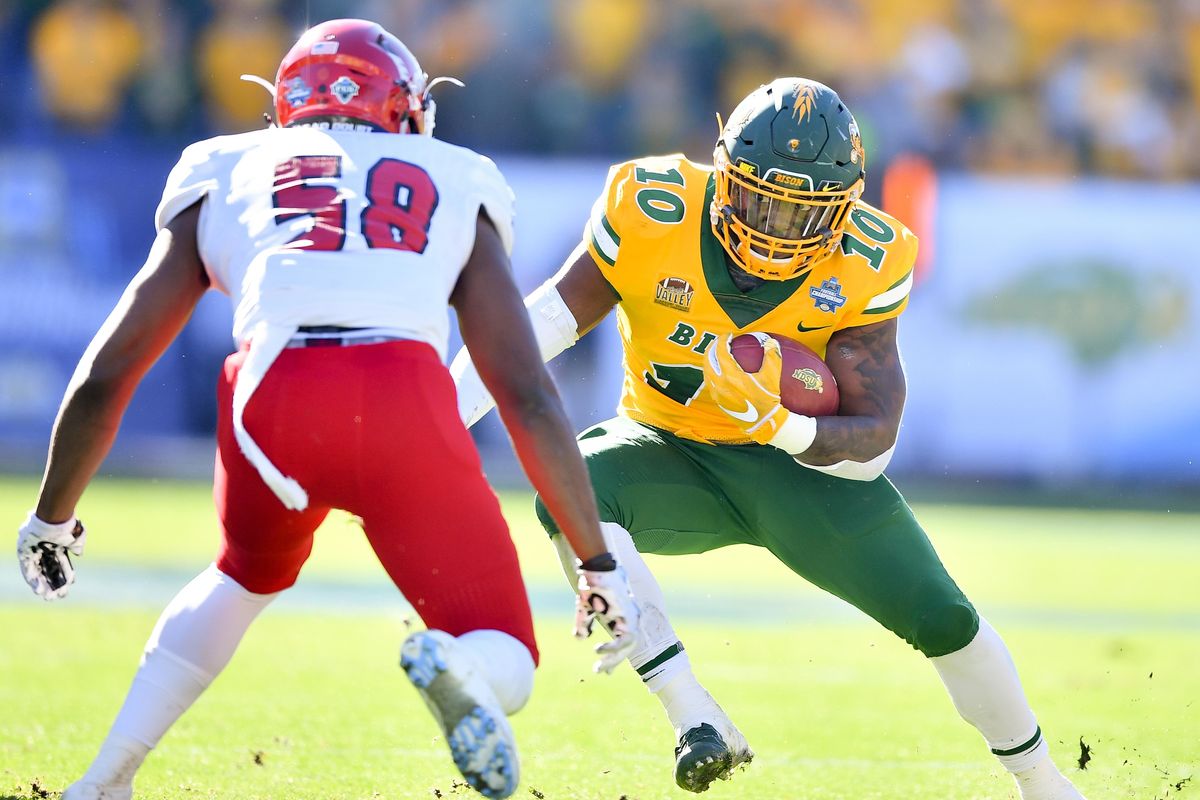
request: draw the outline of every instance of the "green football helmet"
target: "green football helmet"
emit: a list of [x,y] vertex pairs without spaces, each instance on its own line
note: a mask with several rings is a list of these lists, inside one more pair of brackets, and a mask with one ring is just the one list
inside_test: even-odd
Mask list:
[[849,211],[862,193],[865,175],[865,156],[857,123],[836,92],[821,83],[801,78],[780,78],[755,90],[739,104],[723,127],[714,152],[715,192],[711,212],[712,229],[735,265],[751,275],[770,280],[785,280],[799,274],[838,247]]

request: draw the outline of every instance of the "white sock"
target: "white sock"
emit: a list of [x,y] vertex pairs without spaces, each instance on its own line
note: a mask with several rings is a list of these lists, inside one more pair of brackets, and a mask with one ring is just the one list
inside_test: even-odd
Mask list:
[[475,657],[482,672],[498,699],[504,712],[510,716],[520,710],[527,702],[532,692],[535,666],[532,656],[527,647],[514,637],[498,630],[481,629],[467,632],[457,638]]
[[177,594],[163,611],[147,643],[143,657],[123,705],[99,753],[81,782],[109,785],[127,785],[146,756],[175,721],[188,709],[228,662],[250,623],[276,595],[252,594],[211,565]]
[[1014,664],[1006,647],[996,631],[981,617],[979,630],[975,638],[963,648],[947,655],[929,658],[938,672],[961,716],[980,731],[994,754],[1008,771],[1015,774],[1029,769],[1043,760],[1048,761],[1048,748],[1026,699]]
[[1082,796],[1069,780],[1058,770],[1047,753],[1042,759],[1027,769],[1014,773],[1014,777],[1023,800],[1083,800]]
[[[687,655],[667,616],[665,599],[659,585],[626,530],[616,523],[601,522],[601,530],[609,549],[624,570],[641,610],[639,648],[628,659],[647,687],[662,703],[677,734],[704,721],[712,721],[713,709],[723,714],[711,696],[695,678]],[[552,539],[558,551],[563,568],[573,589],[576,581],[575,566],[576,557],[563,535],[555,535]]]
[[671,679],[651,690],[662,704],[675,733],[677,739],[685,732],[706,722],[713,725],[725,736],[727,717],[710,693],[698,682],[688,664],[686,670],[675,671]]

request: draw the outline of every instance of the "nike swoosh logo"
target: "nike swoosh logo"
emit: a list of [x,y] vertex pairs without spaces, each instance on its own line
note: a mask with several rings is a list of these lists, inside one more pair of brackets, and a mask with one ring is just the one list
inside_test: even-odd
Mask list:
[[746,400],[746,407],[744,411],[738,412],[719,406],[723,411],[731,416],[748,424],[753,423],[757,420],[759,415],[752,405]]
[[797,324],[797,330],[800,332],[809,332],[819,330],[830,327],[830,324],[818,326],[809,327],[801,323]]

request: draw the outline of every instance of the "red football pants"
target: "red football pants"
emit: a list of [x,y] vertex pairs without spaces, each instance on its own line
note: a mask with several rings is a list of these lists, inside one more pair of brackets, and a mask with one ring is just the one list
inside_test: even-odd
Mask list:
[[213,494],[224,535],[216,566],[252,593],[273,593],[292,586],[311,550],[314,532],[332,507],[360,516],[369,542],[386,571],[429,628],[457,635],[476,629],[497,629],[522,641],[537,661],[531,614],[514,547],[496,497],[486,480],[473,441],[458,417],[454,383],[432,347],[424,343],[403,341],[374,344],[284,349],[250,400],[244,416],[245,428],[277,467],[308,491],[309,507],[300,513],[285,508],[241,452],[232,432],[232,394],[246,351],[228,356],[219,384],[218,450]]

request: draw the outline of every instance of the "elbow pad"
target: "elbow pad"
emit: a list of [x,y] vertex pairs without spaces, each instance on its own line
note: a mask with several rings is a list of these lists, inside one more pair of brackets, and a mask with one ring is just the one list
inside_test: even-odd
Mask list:
[[812,465],[801,461],[799,457],[795,457],[796,462],[808,468],[841,478],[849,480],[862,481],[871,481],[882,475],[894,452],[895,443],[883,453],[865,462],[844,460],[832,465]]
[[[577,323],[573,315],[561,297],[552,278],[525,298],[525,305],[529,313],[530,323],[543,360],[547,362],[577,342],[579,337]],[[471,427],[494,407],[495,403],[478,374],[465,347],[456,354],[449,370],[456,384],[460,418],[467,427]]]

